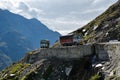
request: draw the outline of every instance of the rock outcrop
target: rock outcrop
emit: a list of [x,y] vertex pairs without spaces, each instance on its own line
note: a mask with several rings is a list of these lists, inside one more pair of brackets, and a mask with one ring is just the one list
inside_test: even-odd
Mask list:
[[95,74],[92,72],[91,63],[89,62],[90,60],[90,58],[86,57],[86,58],[74,60],[75,59],[60,59],[53,57],[52,58],[42,59],[37,61],[33,63],[32,64],[21,61],[18,63],[16,63],[12,65],[6,69],[1,72],[0,75],[0,80],[87,80],[93,75]]

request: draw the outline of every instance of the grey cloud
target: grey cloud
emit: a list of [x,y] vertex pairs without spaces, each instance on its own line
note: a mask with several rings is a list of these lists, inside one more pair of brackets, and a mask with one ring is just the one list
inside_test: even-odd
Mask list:
[[30,17],[31,15],[31,19],[33,17],[34,18],[38,18],[39,16],[39,15],[43,14],[42,10],[35,8],[30,7],[29,5],[24,3],[25,2],[20,2],[18,8],[20,10],[20,14],[21,12],[24,16],[24,14],[29,16]]
[[[112,4],[116,2],[118,0],[23,0],[25,1],[20,0],[18,8],[14,9],[15,11],[17,10],[21,11],[18,13],[21,14],[25,16],[28,15],[26,16],[34,17],[38,19],[48,26],[50,29],[54,30],[59,31],[64,34],[68,33],[73,30],[77,30],[76,29],[81,27],[86,24],[86,23],[90,21],[100,14],[105,10]],[[10,9],[9,7],[8,9]]]
[[[118,0],[101,0],[95,1],[97,0],[47,0],[43,1],[39,0],[35,0],[31,2],[28,3],[30,7],[32,7],[43,10],[45,13],[46,14],[39,16],[41,17],[45,20],[42,20],[44,24],[45,23],[50,28],[54,30],[61,31],[61,33],[64,33],[64,31],[68,33],[69,32],[65,31],[66,30],[70,31],[75,30],[78,28],[79,28],[85,24],[86,24],[86,22],[90,21],[100,14],[106,9],[107,9],[109,5],[113,4],[113,3]],[[40,19],[41,21],[41,18]]]
[[23,2],[20,2],[18,8],[19,9],[21,9],[25,11],[29,11],[29,9],[28,5]]
[[108,0],[110,1],[106,0],[94,0],[92,4],[93,6],[93,8],[106,7],[108,7],[108,4],[110,6],[111,5],[117,1],[118,0]]
[[[81,13],[85,12],[89,10],[91,10],[96,9],[96,10],[95,12],[94,10],[93,13],[94,15],[96,11],[98,14],[100,11],[97,11],[97,10],[98,9],[102,7],[104,9],[106,8],[104,7],[109,6],[107,5],[112,3],[109,3],[112,1],[113,3],[113,0],[108,1],[109,0],[101,0],[101,2],[99,3],[96,4],[98,5],[93,4],[93,1],[95,0],[83,0],[85,1],[81,0],[73,0],[75,1],[71,0],[49,0],[51,1],[47,0],[42,2],[41,0],[35,0],[34,2],[30,3],[29,2],[30,6],[33,6],[40,9],[44,10],[44,12],[48,15],[44,15],[44,17],[52,18],[61,17],[65,17],[72,14],[70,13],[73,12],[79,13],[79,14],[77,15],[73,15],[77,17],[78,17],[83,14],[81,14]],[[35,3],[37,2],[38,4]],[[103,11],[102,9],[101,12],[102,11]],[[80,12],[81,12],[80,14],[79,12]],[[114,0],[115,1],[117,0]],[[104,6],[103,5],[104,3]],[[89,12],[88,13],[89,15]]]
[[85,1],[78,0],[72,1],[74,0],[53,0],[49,1],[45,1],[47,2],[42,1],[44,2],[38,1],[36,2],[40,4],[36,4],[35,2],[30,4],[31,3],[29,3],[32,7],[33,5],[37,8],[40,8],[45,11],[48,15],[52,15],[53,17],[56,16],[54,17],[58,16],[58,13],[60,17],[61,16],[67,15],[72,11],[82,11],[88,8],[89,5],[89,8],[91,4],[89,3],[93,1],[91,0],[83,0]]

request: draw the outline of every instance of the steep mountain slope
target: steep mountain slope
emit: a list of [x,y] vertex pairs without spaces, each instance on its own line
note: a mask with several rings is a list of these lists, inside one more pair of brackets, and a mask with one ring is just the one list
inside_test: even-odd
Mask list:
[[[27,80],[103,80],[105,79],[99,79],[103,77],[98,76],[102,73],[99,73],[99,75],[96,75],[91,78],[91,76],[95,74],[99,68],[95,69],[91,68],[92,64],[88,61],[92,61],[92,59],[87,57],[84,59],[80,60],[62,59],[51,58],[39,59],[36,58],[35,54],[37,50],[36,50],[27,54],[25,58],[22,59],[22,60],[6,69],[1,72],[0,75],[1,80],[9,79],[10,80],[16,79]],[[118,2],[113,5],[106,11],[95,19],[83,27],[73,32],[74,33],[83,33],[87,42],[106,42],[110,40],[120,40],[120,4],[120,0]],[[114,50],[110,55],[110,61],[107,62],[103,61],[103,65],[104,63],[106,67],[107,65],[107,69],[110,73],[110,71],[117,66],[117,69],[119,70],[119,64],[118,66],[117,63],[120,59],[118,57],[119,53],[119,49],[120,48],[116,47],[118,51],[115,52],[118,54],[115,54]],[[120,80],[120,77],[118,76],[112,76],[108,79],[105,80],[119,80]],[[115,48],[115,46],[111,46],[111,48]],[[117,73],[115,72],[112,72],[112,74],[115,74]],[[117,74],[118,74],[120,74],[119,71],[116,71],[119,72]],[[34,61],[32,64],[31,61]],[[110,48],[109,45],[108,48]],[[19,68],[19,72],[18,70]],[[107,72],[106,74],[108,74]],[[105,46],[106,48],[106,45]],[[89,79],[90,78],[92,79]]]
[[79,32],[83,33],[87,42],[94,42],[92,43],[97,42],[106,42],[112,40],[120,40],[120,0],[114,4],[110,7],[102,14],[96,18],[92,21],[88,23],[88,24],[77,30],[72,33],[76,32],[79,33],[81,33]]
[[3,53],[9,57],[10,57],[12,61],[16,61],[23,57],[27,51],[29,51],[33,49],[39,48],[40,47],[40,43],[39,43],[41,39],[46,39],[50,40],[51,44],[52,44],[57,40],[60,35],[58,32],[55,32],[47,28],[46,26],[36,19],[32,18],[34,19],[27,19],[21,16],[10,12],[6,10],[1,10],[0,8],[0,49],[2,52]]
[[0,46],[0,48],[2,51],[4,53],[8,56],[14,61],[18,60],[18,59],[22,58],[26,51],[31,51],[29,50],[33,49],[32,45],[30,41],[31,40],[26,39],[25,36],[24,36],[19,33],[12,31],[10,32],[8,32],[5,34],[4,35],[1,39],[1,44],[2,44],[4,45]]

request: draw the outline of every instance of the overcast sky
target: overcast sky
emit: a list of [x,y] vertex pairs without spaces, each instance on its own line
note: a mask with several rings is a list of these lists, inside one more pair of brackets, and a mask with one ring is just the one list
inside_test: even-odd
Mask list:
[[0,8],[4,9],[8,9],[9,10],[12,12],[25,16],[27,18],[36,18],[38,19],[49,28],[55,31],[57,31],[64,35],[83,26],[103,12],[111,5],[117,1],[118,0],[0,0]]

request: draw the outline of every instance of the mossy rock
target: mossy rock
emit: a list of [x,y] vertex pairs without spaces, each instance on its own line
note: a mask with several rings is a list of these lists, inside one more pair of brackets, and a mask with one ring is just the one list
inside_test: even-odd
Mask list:
[[[29,64],[23,63],[25,64],[20,63],[16,63],[14,64],[2,71],[0,75],[1,79],[0,80],[18,80],[18,76],[20,73],[20,72],[24,71],[22,70],[26,68],[31,65]],[[14,76],[9,76],[12,74],[14,74]],[[3,75],[3,76],[2,77],[2,75]]]

